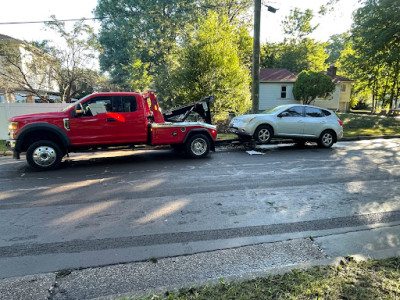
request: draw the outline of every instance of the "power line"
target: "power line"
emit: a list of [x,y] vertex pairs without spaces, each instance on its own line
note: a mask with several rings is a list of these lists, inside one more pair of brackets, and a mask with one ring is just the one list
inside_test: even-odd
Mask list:
[[98,18],[94,17],[93,18],[89,18],[71,19],[55,20],[51,20],[33,21],[13,22],[0,22],[0,25],[14,25],[31,24],[36,24],[47,23],[56,21],[65,22],[87,21],[106,19],[104,18],[108,18],[109,17]]

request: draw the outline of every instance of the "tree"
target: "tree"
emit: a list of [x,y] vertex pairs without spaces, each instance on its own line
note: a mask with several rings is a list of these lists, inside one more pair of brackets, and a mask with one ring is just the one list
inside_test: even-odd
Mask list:
[[239,29],[235,26],[231,25],[226,17],[217,15],[215,12],[209,12],[207,17],[202,18],[199,26],[183,43],[179,60],[178,59],[179,67],[174,71],[175,77],[173,81],[178,86],[174,86],[173,106],[183,103],[192,102],[212,94],[216,99],[212,109],[222,117],[226,117],[230,111],[242,114],[249,110],[250,106],[250,74],[248,68],[241,62],[241,53],[238,41],[244,32]]
[[47,26],[58,34],[64,40],[65,44],[61,46],[55,46],[47,41],[30,43],[21,41],[3,41],[0,46],[4,72],[1,72],[2,82],[7,82],[8,86],[8,90],[20,91],[35,95],[43,102],[48,102],[48,95],[46,91],[53,91],[53,94],[59,92],[62,101],[71,102],[71,99],[78,97],[84,94],[90,93],[99,88],[99,83],[105,81],[97,71],[93,71],[95,67],[97,50],[99,49],[94,36],[93,29],[89,26],[84,24],[83,20],[75,23],[71,31],[67,31],[63,22],[58,22],[53,15],[53,21],[48,22]]
[[296,100],[301,100],[305,104],[309,104],[318,97],[321,98],[325,98],[334,91],[335,85],[330,77],[320,72],[308,71],[302,71],[297,78],[293,88],[293,94]]
[[[170,90],[174,79],[172,75],[178,66],[178,61],[182,46],[185,40],[200,24],[202,17],[216,11],[220,15],[227,18],[228,23],[240,28],[247,22],[244,17],[253,0],[183,0],[140,0],[136,1],[126,0],[117,1],[105,0],[99,0],[95,12],[96,17],[101,18],[102,22],[99,34],[99,41],[104,51],[100,54],[100,63],[102,70],[109,72],[114,83],[119,84],[122,88],[130,90],[139,90],[150,87],[158,91],[159,101],[165,106],[167,100],[173,96]],[[246,65],[251,63],[251,52],[247,54],[249,35],[239,34],[243,39],[238,41],[241,51],[241,59]]]
[[397,107],[400,94],[399,74],[400,76],[400,25],[398,16],[400,15],[400,0],[366,0],[364,6],[358,9],[354,15],[354,23],[352,27],[351,34],[352,46],[354,51],[347,55],[348,62],[344,63],[347,67],[348,71],[354,74],[356,79],[364,82],[366,87],[368,87],[372,94],[373,110],[376,109],[378,101],[384,106],[393,107],[393,102]]
[[327,66],[325,62],[329,55],[325,52],[326,43],[315,42],[313,39],[306,38],[298,42],[288,41],[278,44],[272,43],[264,44],[261,48],[261,67],[266,68],[286,68],[293,72],[300,72],[304,70],[320,71],[324,70]]
[[[102,69],[109,72],[114,82],[126,88],[138,89],[131,86],[131,76],[137,78],[140,74],[141,68],[145,67],[149,76],[160,75],[160,81],[169,77],[168,67],[175,59],[178,45],[177,41],[181,40],[184,35],[183,28],[197,19],[196,0],[178,0],[161,1],[157,0],[142,0],[136,1],[124,0],[118,1],[100,0],[95,10],[95,15],[102,20],[101,28],[99,34],[99,41],[103,48],[100,58],[100,64]],[[139,64],[143,66],[139,69],[131,67]]]
[[276,44],[269,43],[261,46],[261,67],[268,68],[286,68],[293,72],[300,72],[304,70],[321,71],[327,68],[325,62],[328,57],[328,55],[325,50],[327,44],[318,42],[308,37],[319,25],[313,26],[311,24],[313,16],[312,14],[312,10],[307,10],[303,13],[297,7],[282,23],[284,31],[286,35],[284,42]]
[[286,17],[282,22],[284,33],[292,39],[301,40],[311,34],[319,25],[312,26],[311,23],[313,16],[313,11],[310,9],[305,10],[305,12],[301,12],[299,8],[295,8],[290,15]]
[[336,34],[331,36],[327,46],[326,47],[326,51],[329,55],[328,59],[326,61],[327,64],[333,64],[337,62],[340,57],[341,53],[349,42],[350,37],[350,33],[348,32],[344,32],[346,33]]
[[55,93],[57,89],[55,85],[52,69],[57,63],[56,59],[42,50],[27,42],[16,40],[11,38],[0,41],[0,90],[4,91],[8,93],[21,92],[36,96],[41,102],[49,102],[48,92]]
[[85,24],[83,20],[74,23],[72,30],[68,31],[65,26],[65,22],[57,21],[53,15],[53,21],[47,23],[48,27],[53,30],[63,39],[65,43],[64,47],[50,47],[50,54],[56,59],[58,63],[52,65],[55,78],[60,88],[60,94],[63,101],[71,103],[71,99],[83,94],[91,93],[98,84],[101,76],[98,72],[94,71],[98,52],[100,48],[96,40],[93,28]]

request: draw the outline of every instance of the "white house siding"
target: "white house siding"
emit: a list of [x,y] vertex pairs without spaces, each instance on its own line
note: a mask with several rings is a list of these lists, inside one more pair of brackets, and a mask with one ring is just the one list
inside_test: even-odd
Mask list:
[[337,85],[336,86],[331,98],[325,99],[318,99],[314,100],[311,104],[317,106],[329,109],[336,110],[340,108],[339,101],[340,101],[341,93],[341,84]]
[[[281,105],[288,104],[295,104],[299,102],[294,99],[292,89],[293,91],[293,82],[288,83],[282,82],[277,83],[260,83],[259,98],[259,110],[262,111]],[[281,98],[281,87],[286,85],[286,98],[284,99]]]
[[0,140],[4,140],[8,138],[8,119],[14,116],[26,114],[36,113],[53,112],[59,111],[69,105],[68,103],[0,103]]
[[[259,110],[262,111],[281,105],[286,104],[298,104],[300,101],[295,100],[292,92],[294,83],[260,83],[259,102]],[[314,100],[311,104],[317,106],[333,110],[347,111],[349,108],[349,102],[352,84],[349,82],[343,83],[343,82],[336,85],[335,89],[331,97],[327,99],[318,99]],[[286,85],[287,89],[287,95],[286,99],[280,98],[281,94],[281,87]],[[345,85],[346,87],[345,91],[341,91],[342,85]]]

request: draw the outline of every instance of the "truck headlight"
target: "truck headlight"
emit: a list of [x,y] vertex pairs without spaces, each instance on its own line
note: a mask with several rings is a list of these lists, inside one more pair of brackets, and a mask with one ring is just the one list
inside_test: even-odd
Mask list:
[[15,137],[14,135],[18,128],[18,122],[10,122],[8,128],[8,133],[11,139],[14,139]]

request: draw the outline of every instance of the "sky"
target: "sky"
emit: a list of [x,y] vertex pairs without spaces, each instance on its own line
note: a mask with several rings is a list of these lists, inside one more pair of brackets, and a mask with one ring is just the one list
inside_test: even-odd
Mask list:
[[[55,15],[57,19],[72,19],[89,18],[93,17],[93,10],[97,4],[97,0],[17,0],[9,1],[1,0],[2,4],[0,17],[0,34],[4,34],[18,39],[30,41],[52,40],[57,42],[57,37],[51,31],[46,30],[44,24],[28,24],[6,25],[1,24],[8,22],[25,22],[49,20],[51,15]],[[297,7],[303,11],[308,8],[314,11],[314,23],[321,23],[311,37],[321,41],[327,41],[331,35],[344,32],[350,29],[352,22],[352,12],[360,6],[357,0],[340,0],[335,6],[335,11],[326,16],[322,17],[318,15],[319,7],[328,0],[263,0],[262,2],[279,10],[275,14],[267,11],[266,7],[262,7],[261,22],[261,42],[278,42],[283,40],[283,33],[281,27],[281,20]],[[96,21],[88,21],[88,24],[98,29],[100,24]]]

